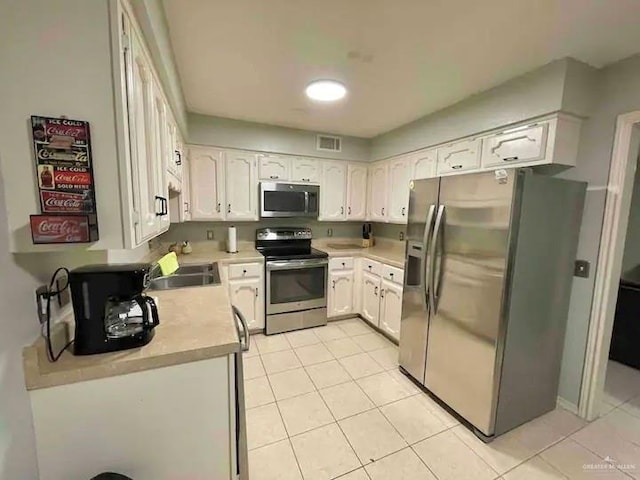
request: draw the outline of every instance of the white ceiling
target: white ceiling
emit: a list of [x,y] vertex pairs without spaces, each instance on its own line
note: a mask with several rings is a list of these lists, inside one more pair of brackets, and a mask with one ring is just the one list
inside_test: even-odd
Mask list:
[[[556,59],[570,56],[599,67],[640,51],[640,0],[238,0],[164,0],[171,38],[188,110],[192,112],[347,135],[370,137],[389,130]],[[313,103],[304,96],[304,88],[309,81],[319,78],[331,78],[343,81],[349,88],[348,97],[339,103],[330,105]]]

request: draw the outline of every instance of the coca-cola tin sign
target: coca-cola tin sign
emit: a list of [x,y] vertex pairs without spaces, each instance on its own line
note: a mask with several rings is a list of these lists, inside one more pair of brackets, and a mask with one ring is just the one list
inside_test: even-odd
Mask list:
[[97,231],[90,226],[89,216],[85,215],[31,215],[30,220],[33,243],[38,244],[86,243],[96,241],[97,239]]
[[[31,125],[38,190],[42,216],[33,216],[31,223],[34,243],[72,243],[98,240],[97,216],[89,123],[85,121],[39,116],[31,116]],[[73,232],[59,235],[43,235],[41,229],[33,230],[40,225],[33,223],[42,221],[44,227],[62,226],[62,218],[72,218],[63,226],[72,228]],[[86,223],[86,228],[80,226],[78,222],[80,218]]]

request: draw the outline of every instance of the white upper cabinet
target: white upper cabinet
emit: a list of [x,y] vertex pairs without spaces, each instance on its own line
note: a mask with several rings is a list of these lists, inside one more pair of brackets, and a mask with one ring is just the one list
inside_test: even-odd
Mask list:
[[291,174],[291,180],[296,182],[313,183],[320,183],[321,179],[321,164],[318,160],[299,157],[291,160],[292,165]]
[[283,181],[289,179],[290,163],[290,158],[279,155],[259,155],[259,179],[262,180]]
[[347,175],[347,220],[366,220],[367,183],[367,166],[362,164],[349,164]]
[[482,163],[487,166],[500,165],[512,163],[536,161],[544,158],[547,136],[548,124],[544,123],[536,125],[517,128],[486,138],[483,144]]
[[258,188],[256,174],[257,155],[253,153],[229,150],[226,153],[227,158],[226,163],[225,181],[226,207],[225,218],[228,220],[258,220],[257,196]]
[[411,166],[407,157],[392,160],[389,165],[389,175],[388,210],[387,221],[394,223],[401,223],[403,224],[407,222],[407,217],[409,198],[409,184],[411,177]]
[[159,204],[158,209],[158,220],[159,228],[158,233],[165,231],[170,227],[168,177],[166,167],[168,158],[172,152],[169,152],[169,140],[167,126],[167,106],[162,91],[157,82],[153,82],[152,87],[154,108],[152,117],[153,119],[153,129],[152,140],[153,144],[152,153],[158,163],[154,169],[154,185],[156,200]]
[[412,169],[411,176],[412,179],[424,179],[436,177],[437,153],[437,149],[432,149],[430,150],[416,152],[410,156],[411,168]]
[[207,221],[224,219],[225,206],[224,195],[224,164],[225,154],[223,150],[207,147],[190,146],[189,151],[189,156],[191,200],[190,211],[192,220]]
[[387,203],[388,181],[388,170],[386,162],[378,162],[370,167],[369,176],[369,200],[368,205],[369,215],[369,219],[373,221],[386,221],[388,212]]
[[443,174],[472,170],[478,168],[480,164],[481,147],[482,139],[470,139],[461,141],[443,146],[438,148],[437,155],[438,159],[437,164],[437,174]]
[[340,221],[346,219],[346,194],[347,166],[347,162],[331,161],[323,162],[322,171],[322,180],[320,192],[320,199],[321,205],[319,219],[327,221]]
[[148,140],[151,134],[152,103],[151,80],[151,72],[138,37],[135,33],[131,35],[130,44],[125,60],[128,66],[127,91],[130,157],[132,173],[133,197],[135,243],[139,244],[156,235],[158,230],[157,218],[158,206],[155,198],[154,179],[154,169],[156,165],[153,156],[149,150],[150,146]]

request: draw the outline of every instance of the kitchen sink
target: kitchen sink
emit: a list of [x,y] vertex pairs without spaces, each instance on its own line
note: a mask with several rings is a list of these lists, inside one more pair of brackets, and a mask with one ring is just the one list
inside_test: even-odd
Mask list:
[[210,263],[208,264],[196,264],[180,266],[173,275],[198,274],[196,273],[205,274],[210,274],[215,271],[217,274],[217,263]]
[[212,285],[220,285],[221,283],[217,262],[212,264],[190,265],[179,268],[176,272],[171,275],[155,278],[150,281],[148,290],[152,291],[157,290],[166,290],[182,288],[207,286]]

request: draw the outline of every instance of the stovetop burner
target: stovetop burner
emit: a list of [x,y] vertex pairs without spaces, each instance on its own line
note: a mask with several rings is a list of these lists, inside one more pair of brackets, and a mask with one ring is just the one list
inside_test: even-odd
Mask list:
[[315,249],[311,247],[312,232],[310,228],[302,227],[277,227],[275,228],[266,228],[256,230],[256,240],[255,245],[257,250],[266,257],[266,260],[304,259],[323,258],[329,256],[324,252]]

